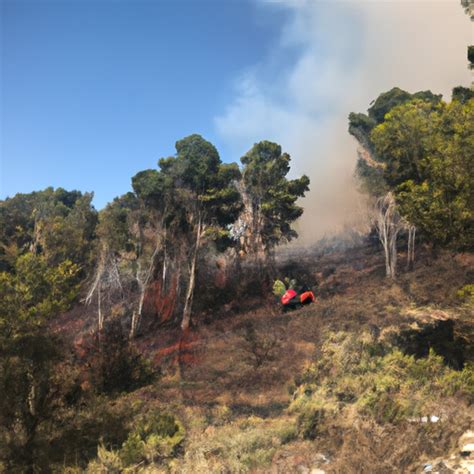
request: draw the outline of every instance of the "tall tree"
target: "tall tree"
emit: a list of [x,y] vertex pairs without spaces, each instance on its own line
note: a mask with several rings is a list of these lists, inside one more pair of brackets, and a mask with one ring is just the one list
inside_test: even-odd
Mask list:
[[177,213],[184,218],[181,227],[181,237],[189,241],[188,259],[189,263],[187,287],[185,297],[181,327],[184,331],[189,327],[195,286],[198,257],[202,247],[211,242],[222,242],[229,238],[230,231],[227,226],[234,222],[241,208],[241,199],[236,184],[240,176],[240,172],[236,164],[223,164],[215,147],[199,135],[195,134],[179,140],[176,144],[176,156],[160,161],[161,172],[166,176],[172,179],[176,196],[175,205],[184,212]]
[[[188,266],[185,272],[186,289],[183,303],[182,328],[187,329],[190,323],[199,256],[203,247],[211,243],[217,244],[217,248],[222,249],[231,242],[228,225],[234,222],[241,208],[241,199],[235,183],[241,178],[237,164],[223,164],[215,147],[196,133],[176,142],[176,155],[159,160],[159,170],[145,170],[140,172],[131,179],[138,208],[134,211],[128,213],[127,222],[128,241],[132,243],[135,253],[134,263],[136,280],[139,291],[138,307],[134,311],[132,319],[131,338],[135,335],[140,321],[144,295],[150,282],[157,278],[157,270],[161,269],[161,283],[163,291],[171,280],[168,275],[173,267],[177,274],[173,280],[177,295],[181,280],[182,267]],[[112,224],[111,229],[115,228],[118,224]],[[115,232],[108,233],[113,236]]]
[[[359,144],[356,172],[362,191],[366,193],[373,208],[375,226],[378,231],[381,242],[386,241],[383,232],[384,227],[376,225],[381,216],[398,216],[400,211],[394,198],[395,187],[409,179],[420,182],[424,157],[430,145],[429,132],[435,125],[432,121],[438,107],[442,107],[441,102],[441,95],[434,94],[430,91],[422,91],[412,94],[396,87],[379,96],[372,104],[367,114],[353,113],[349,114],[349,133],[355,137]],[[396,272],[396,257],[391,256],[391,252],[396,252],[396,237],[402,229],[408,232],[407,268],[412,268],[414,260],[414,247],[416,228],[415,224],[406,218],[400,221],[395,234],[394,244],[389,247],[390,253],[385,248],[386,267],[392,270],[386,274],[393,278]],[[393,126],[392,116],[398,114],[405,104],[404,126],[400,124],[396,138],[383,141],[384,131]],[[384,210],[390,210],[387,215]]]
[[38,432],[51,416],[57,387],[54,382],[54,373],[53,368],[60,356],[57,338],[46,331],[46,322],[59,312],[68,309],[77,296],[79,267],[67,259],[54,267],[48,264],[44,256],[28,253],[17,258],[14,269],[10,272],[0,272],[0,365],[0,390],[2,394],[0,398],[0,463],[10,472],[42,472],[48,460],[40,459],[41,445],[38,438]]
[[304,175],[299,178],[291,180],[287,178],[290,168],[290,155],[282,152],[280,145],[267,141],[261,141],[253,146],[241,159],[243,165],[241,189],[245,206],[237,225],[242,228],[242,236],[244,251],[256,257],[266,258],[278,244],[291,241],[298,235],[291,225],[303,214],[303,208],[296,204],[297,200],[305,195],[309,188],[309,178]]
[[[449,247],[456,249],[468,249],[474,247],[474,218],[473,214],[474,198],[474,173],[472,165],[474,161],[474,98],[465,103],[454,101],[438,110],[436,119],[431,120],[432,126],[425,138],[430,144],[422,160],[422,174],[420,180],[408,179],[395,188],[396,198],[402,214],[417,226],[422,234],[436,246]],[[390,127],[381,132],[375,139],[385,142],[389,141],[396,142],[400,127],[406,127],[405,123],[401,121],[405,111],[400,110],[401,117],[394,115],[390,120]]]

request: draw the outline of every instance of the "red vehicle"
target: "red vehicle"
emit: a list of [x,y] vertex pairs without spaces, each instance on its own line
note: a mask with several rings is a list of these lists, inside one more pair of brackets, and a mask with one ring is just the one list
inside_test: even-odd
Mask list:
[[311,303],[315,301],[315,297],[313,292],[304,286],[299,292],[293,289],[288,289],[281,298],[281,302],[285,310],[286,309],[294,309],[301,306]]

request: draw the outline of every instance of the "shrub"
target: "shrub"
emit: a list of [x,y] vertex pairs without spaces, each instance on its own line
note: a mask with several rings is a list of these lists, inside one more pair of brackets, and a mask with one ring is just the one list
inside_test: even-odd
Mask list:
[[85,351],[84,359],[89,368],[89,374],[90,382],[97,392],[105,394],[115,394],[123,392],[129,392],[151,383],[157,375],[149,363],[130,343],[118,319],[108,322],[101,334],[96,334]]
[[249,361],[255,368],[259,368],[265,364],[274,360],[280,345],[280,342],[276,336],[272,334],[259,334],[256,330],[252,322],[248,321],[244,327],[244,335],[243,333],[244,344],[243,348],[249,356]]
[[309,409],[301,412],[298,418],[297,423],[297,431],[300,436],[305,439],[315,440],[320,433],[326,417],[326,412],[323,408],[318,408],[310,407]]
[[294,423],[290,423],[292,424],[286,425],[280,430],[278,434],[280,441],[282,444],[286,444],[296,439],[298,435],[297,425],[296,427]]
[[127,439],[123,444],[119,454],[124,465],[128,466],[142,462],[152,463],[175,455],[184,439],[184,429],[180,422],[172,415],[157,411],[150,414],[139,420],[134,430],[129,435]]
[[460,299],[468,303],[473,304],[474,304],[474,284],[469,284],[462,287],[462,288],[457,291],[456,296]]
[[298,434],[304,438],[315,439],[323,427],[324,418],[330,413],[342,410],[351,404],[362,414],[370,417],[379,423],[396,423],[405,419],[427,413],[433,405],[440,405],[447,396],[463,396],[470,404],[474,399],[474,364],[466,363],[462,370],[456,370],[446,364],[445,358],[437,354],[431,347],[424,358],[406,354],[395,346],[377,341],[366,333],[358,337],[344,333],[328,334],[320,350],[318,360],[305,369],[301,376],[295,378],[297,386],[289,411],[298,415]]

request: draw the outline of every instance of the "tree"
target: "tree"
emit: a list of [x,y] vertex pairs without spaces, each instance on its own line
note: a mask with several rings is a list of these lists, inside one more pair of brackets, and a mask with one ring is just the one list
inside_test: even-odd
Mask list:
[[470,99],[474,98],[474,89],[461,86],[456,86],[458,87],[453,88],[452,95],[452,100],[456,100],[462,103],[467,103]]
[[54,367],[61,355],[58,338],[46,332],[46,322],[59,312],[68,309],[77,296],[80,267],[67,259],[55,267],[51,267],[44,256],[28,253],[17,258],[14,269],[10,272],[0,272],[0,367],[0,390],[2,394],[0,398],[0,461],[4,461],[9,472],[34,472],[44,459],[40,459],[41,446],[38,437],[38,431],[50,418],[54,408],[54,401],[57,397],[57,386],[54,381]]
[[[186,265],[186,286],[183,307],[182,325],[183,329],[189,328],[199,255],[202,248],[212,243],[218,251],[231,244],[229,225],[234,222],[241,209],[241,199],[235,183],[241,178],[237,164],[223,164],[215,147],[198,135],[192,135],[176,142],[177,155],[159,160],[159,169],[141,171],[131,179],[134,192],[117,199],[101,212],[98,233],[102,242],[94,280],[88,293],[88,302],[96,295],[99,302],[102,289],[117,290],[128,285],[126,281],[132,274],[138,290],[138,297],[132,313],[130,337],[136,336],[140,323],[145,295],[150,284],[161,277],[161,288],[164,293],[171,283],[176,286],[175,293],[178,298],[182,270]],[[99,320],[103,325],[103,317],[99,303]]]
[[61,188],[48,188],[42,191],[25,194],[19,194],[0,202],[0,270],[12,270],[18,257],[28,252],[45,256],[49,264],[53,266],[66,259],[78,264],[85,270],[90,263],[97,220],[97,214],[92,205],[93,194],[76,191],[67,191]]
[[173,185],[172,189],[176,197],[173,201],[174,213],[175,218],[179,216],[180,224],[177,237],[188,241],[189,245],[187,255],[189,259],[188,282],[185,296],[181,328],[186,331],[190,324],[198,258],[202,247],[211,242],[222,243],[229,239],[230,233],[227,226],[233,223],[241,209],[241,199],[235,183],[240,177],[240,172],[236,164],[225,164],[221,162],[218,152],[212,144],[195,133],[176,142],[176,156],[159,161],[161,172]]
[[410,179],[417,183],[423,182],[426,163],[426,158],[436,146],[432,139],[434,130],[438,127],[439,111],[440,106],[435,106],[431,103],[416,99],[401,105],[397,106],[385,115],[385,121],[372,130],[370,137],[377,155],[382,158],[385,164],[384,173],[384,179],[390,188],[394,188],[400,184]]
[[374,222],[380,241],[384,248],[386,269],[386,276],[393,279],[396,277],[397,259],[397,248],[396,246],[398,234],[405,224],[398,211],[393,194],[390,192],[376,201]]
[[303,214],[303,208],[295,203],[299,198],[303,197],[309,188],[309,178],[304,175],[300,178],[291,180],[287,178],[290,168],[290,155],[282,152],[280,145],[267,141],[261,141],[253,146],[241,159],[243,166],[242,181],[240,186],[244,204],[244,209],[237,226],[241,228],[244,252],[259,258],[267,258],[278,244],[288,242],[297,237],[297,233],[290,225]]
[[85,300],[86,304],[90,304],[94,296],[97,295],[98,330],[102,331],[105,319],[104,308],[104,301],[110,306],[118,292],[123,297],[126,268],[122,265],[126,261],[123,256],[131,253],[134,247],[130,227],[130,217],[133,211],[139,207],[136,198],[132,193],[128,193],[123,196],[116,198],[99,213],[99,222],[97,228],[97,234],[99,238],[97,253],[97,258],[94,275]]
[[[474,98],[465,103],[454,101],[439,111],[439,116],[436,121],[437,125],[429,136],[429,140],[435,145],[424,158],[422,180],[416,181],[410,179],[400,184],[396,189],[396,198],[403,215],[417,226],[420,230],[435,246],[450,247],[458,249],[470,249],[474,244],[474,222],[472,210],[474,199],[474,174],[472,168],[474,153]],[[390,139],[388,134],[383,140]]]
[[[430,145],[429,132],[434,125],[432,120],[436,110],[442,106],[441,95],[434,94],[430,91],[422,91],[411,94],[396,87],[382,94],[372,103],[367,114],[353,113],[349,114],[349,133],[355,137],[359,144],[356,174],[362,191],[368,195],[376,217],[374,223],[378,222],[385,213],[384,209],[391,210],[387,215],[398,215],[399,211],[386,204],[391,201],[396,208],[397,204],[393,199],[395,187],[409,178],[418,182],[421,178],[424,157]],[[405,218],[403,226],[396,231],[395,238],[402,229],[408,232],[407,268],[412,268],[414,260],[414,249],[416,226]],[[394,277],[396,269],[392,262],[397,262],[385,248],[386,267],[394,269],[386,274]],[[381,242],[386,241],[383,232],[384,226],[376,226]],[[390,128],[390,139],[383,140]],[[396,250],[396,240],[391,248]],[[399,115],[403,112],[404,116]]]

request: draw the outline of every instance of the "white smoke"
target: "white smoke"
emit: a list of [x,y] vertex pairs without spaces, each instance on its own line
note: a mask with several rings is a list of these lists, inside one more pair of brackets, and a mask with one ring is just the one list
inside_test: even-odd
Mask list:
[[[304,202],[305,213],[298,227],[303,241],[309,242],[354,220],[360,209],[361,201],[353,179],[357,145],[347,132],[347,117],[350,111],[365,112],[370,102],[382,92],[396,86],[411,92],[429,89],[449,100],[452,88],[457,85],[469,85],[471,80],[467,66],[466,47],[473,42],[471,23],[457,0],[433,1],[365,1],[353,2],[287,1],[258,4],[263,15],[273,9],[283,9],[287,17],[279,39],[270,56],[237,79],[235,96],[223,113],[215,121],[220,138],[240,157],[254,143],[263,139],[277,141],[292,157],[293,175],[308,174],[311,179],[311,190]],[[296,56],[296,60],[290,63],[285,58]]]

